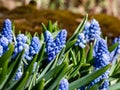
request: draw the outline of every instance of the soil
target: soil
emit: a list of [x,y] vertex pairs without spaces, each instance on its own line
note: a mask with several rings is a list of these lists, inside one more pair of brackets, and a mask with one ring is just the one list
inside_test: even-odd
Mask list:
[[[3,7],[0,7],[0,30],[2,30],[2,25],[4,20],[7,18],[11,19],[14,22],[15,26],[15,30],[17,34],[20,31],[24,33],[25,31],[29,31],[32,35],[33,34],[36,32],[41,33],[42,29],[41,23],[44,23],[46,26],[48,22],[50,19],[53,23],[57,21],[58,23],[59,28],[63,29],[64,27],[68,32],[68,36],[70,36],[75,30],[83,18],[84,16],[80,14],[76,14],[66,10],[38,10],[34,7],[29,5],[30,6],[24,6],[18,7],[15,9],[11,11],[10,11]],[[96,15],[89,15],[89,19],[95,18],[96,19],[99,21],[103,35],[109,37],[107,38],[112,38],[120,35],[120,21],[119,19],[112,16],[110,16],[103,14],[100,14]]]

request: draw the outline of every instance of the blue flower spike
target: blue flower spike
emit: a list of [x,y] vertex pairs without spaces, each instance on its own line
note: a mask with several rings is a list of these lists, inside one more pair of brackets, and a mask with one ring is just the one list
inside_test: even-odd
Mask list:
[[12,27],[12,22],[8,19],[6,19],[3,24],[2,33],[2,35],[8,39],[8,40],[10,44],[13,40],[13,36]]
[[97,21],[94,19],[93,19],[85,25],[83,32],[85,35],[86,40],[87,42],[92,41],[96,39],[99,39],[101,34],[101,31],[98,21]]
[[24,49],[25,49],[25,50],[25,54],[26,52],[27,51],[29,50],[26,50],[27,49],[29,48],[27,48],[28,46],[26,42],[27,42],[27,36],[23,35],[25,34],[20,34],[18,35],[17,35],[15,47],[14,53],[13,57],[14,57]]
[[40,51],[40,41],[38,37],[34,36],[32,39],[29,50],[29,55],[32,56],[36,54]]
[[46,50],[48,58],[48,62],[52,61],[55,57],[55,46],[56,46],[54,42],[54,40],[51,33],[48,31],[46,31],[44,35],[45,39],[46,46]]
[[20,64],[20,68],[19,66],[17,73],[16,71],[16,74],[13,80],[13,81],[17,81],[18,80],[22,77],[23,73],[22,70],[22,66]]
[[69,83],[67,79],[63,78],[60,83],[59,88],[58,90],[69,90]]
[[57,47],[58,45],[59,52],[63,47],[64,49],[66,41],[67,35],[67,31],[64,29],[60,31],[56,37],[56,39],[54,41],[56,45]]
[[48,31],[46,31],[44,37],[45,35],[46,49],[46,50],[48,58],[48,62],[49,62],[55,59],[56,56],[65,46],[67,34],[67,31],[64,29],[60,31],[56,37],[56,39],[54,40],[51,33]]
[[114,63],[115,63],[120,54],[120,36],[118,37],[113,40],[113,44],[117,43],[118,41],[118,45],[111,53],[111,58],[112,56],[111,62]]
[[0,39],[0,44],[3,48],[3,53],[4,53],[8,50],[8,46],[9,42],[7,38],[3,36],[1,36]]
[[80,33],[78,36],[77,40],[75,44],[75,46],[78,46],[82,48],[85,48],[86,44],[86,42],[85,38],[84,33]]
[[0,45],[0,58],[3,54],[3,46]]
[[[108,50],[106,41],[105,40],[101,38],[102,39],[97,40],[97,41],[94,48],[95,50],[93,51],[97,54],[94,55],[95,60],[94,58],[94,66],[95,70],[98,70],[103,67],[109,64],[111,59],[110,54]],[[108,78],[109,72],[110,72],[108,69],[107,71],[96,79],[91,82],[90,86],[92,86],[98,82],[104,79],[105,80],[101,86],[100,85],[99,90],[108,90],[109,83]]]

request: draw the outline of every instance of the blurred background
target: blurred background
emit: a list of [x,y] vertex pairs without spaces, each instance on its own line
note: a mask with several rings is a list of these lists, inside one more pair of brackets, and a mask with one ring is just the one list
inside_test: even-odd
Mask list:
[[34,4],[36,3],[37,10],[38,9],[60,9],[64,10],[63,9],[72,11],[72,12],[84,14],[87,13],[95,13],[93,14],[103,13],[115,16],[120,17],[120,0],[0,0],[0,6],[3,6],[10,10],[11,10],[19,6],[25,5],[29,5],[30,3],[35,2]]
[[3,21],[5,18],[9,18],[15,22],[16,29],[24,32],[25,31],[29,31],[32,33],[36,32],[36,30],[39,34],[41,31],[41,24],[42,22],[46,24],[47,24],[49,19],[50,20],[53,22],[55,22],[57,21],[61,29],[62,28],[66,28],[69,32],[69,36],[73,33],[76,28],[83,18],[86,13],[90,14],[89,15],[89,19],[94,18],[98,20],[102,29],[103,33],[103,35],[107,36],[111,38],[115,37],[120,35],[120,0],[0,0],[0,29],[2,26]]

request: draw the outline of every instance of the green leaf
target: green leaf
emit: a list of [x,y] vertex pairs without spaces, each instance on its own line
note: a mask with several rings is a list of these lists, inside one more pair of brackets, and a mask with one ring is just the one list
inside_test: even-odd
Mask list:
[[43,78],[45,78],[46,81],[52,77],[58,74],[60,70],[61,71],[67,63],[65,62],[62,63],[62,64],[55,67],[44,75]]
[[43,43],[38,55],[37,61],[40,61],[41,62],[43,58],[45,47],[45,43]]
[[38,54],[36,54],[33,58],[25,71],[28,71],[29,73],[30,76],[33,70],[34,64],[36,62]]
[[77,63],[79,63],[81,58],[81,54],[80,49],[77,53],[76,58],[77,56]]
[[69,79],[77,75],[75,74],[78,74],[77,71],[78,73],[81,67],[81,64],[78,64],[77,66],[73,68],[72,72],[70,72]]
[[44,34],[45,32],[47,29],[47,28],[44,23],[41,23],[43,32]]
[[15,26],[13,21],[12,25],[12,29],[13,39],[14,43],[16,43],[15,31]]
[[87,21],[88,16],[87,14],[77,28],[74,33],[68,40],[68,42],[75,39],[78,35],[81,31],[82,33],[82,29],[83,30],[85,25]]
[[118,42],[108,48],[108,49],[111,53],[119,44]]
[[108,70],[108,67],[109,69],[111,65],[109,63],[108,65],[104,67],[99,70],[96,71],[81,78],[77,80],[70,83],[69,86],[69,90],[72,90],[76,88],[80,88],[80,87],[85,85],[89,83],[93,80],[100,76],[101,75],[107,70]]
[[[55,78],[54,82],[50,85],[50,87],[47,87],[47,90],[54,90],[58,83],[60,82],[60,81],[72,67],[72,65],[68,66],[67,64],[64,67],[61,72],[60,71],[56,78]],[[67,63],[67,62],[66,62]]]
[[48,21],[47,31],[48,29],[51,33],[53,29],[52,25],[52,22],[50,21]]
[[58,25],[56,21],[53,25],[53,30],[54,32],[58,30]]
[[99,86],[100,87],[104,80],[101,80],[101,81],[95,84],[95,85],[88,89],[86,90],[98,90]]
[[53,38],[57,38],[56,37],[60,31],[57,31],[52,33]]
[[114,84],[110,86],[109,85],[109,90],[119,90],[120,88],[120,82],[119,82],[115,84]]
[[0,75],[2,71],[2,68],[0,68]]
[[3,63],[4,63],[9,59],[10,59],[12,52],[13,54],[14,49],[14,45],[12,44],[10,44],[8,48],[10,49],[4,53],[0,58],[0,67],[4,66],[3,65]]
[[71,48],[70,52],[72,59],[74,65],[77,65],[77,61],[76,60],[75,54],[72,50]]
[[81,53],[80,57],[81,55],[80,64],[85,63],[86,63],[86,57],[85,48],[81,48],[80,51],[81,52],[80,55]]
[[0,68],[2,68],[2,70],[0,76],[0,90],[3,85],[3,83],[5,79],[7,74],[7,69],[9,60],[11,57],[12,52],[13,53],[14,48],[13,44],[11,44],[9,45],[9,49],[10,50],[6,51],[6,53],[1,56],[3,57],[0,57]]
[[22,52],[18,54],[13,63],[11,63],[11,64],[8,68],[8,70],[7,68],[8,73],[4,81],[1,86],[2,89],[3,87],[3,89],[9,84],[12,82],[15,75],[19,67],[20,63],[22,59],[23,53],[24,55],[24,49]]
[[25,89],[30,90],[32,90],[30,89],[34,86],[36,79],[36,73],[35,73],[30,77],[33,77],[28,80],[29,83],[28,84],[27,82],[28,86],[26,84],[26,87],[29,87]]
[[61,64],[62,63],[64,59],[62,57],[64,53],[65,49],[64,47],[57,55],[53,64],[51,68],[52,69],[59,64]]
[[29,73],[30,72],[26,71],[23,77],[19,80],[17,84],[15,84],[15,86],[10,90],[24,90],[24,88],[29,77]]
[[45,74],[51,67],[54,62],[54,60],[50,62],[42,72],[42,74],[41,72],[37,79],[37,82],[41,80],[41,79]]
[[1,65],[3,65],[2,70],[0,76],[0,90],[3,85],[3,81],[4,82],[7,75],[7,72],[8,60]]
[[45,79],[43,79],[33,87],[32,90],[44,90],[44,87]]
[[65,52],[66,52],[75,44],[76,40],[77,39],[75,39],[71,41],[66,43],[66,45]]
[[120,61],[117,61],[116,64],[112,64],[112,66],[110,72],[110,76],[114,76],[115,74],[119,72],[120,68]]
[[90,48],[87,55],[87,63],[88,63],[92,64],[93,62],[93,46],[91,42],[90,47]]

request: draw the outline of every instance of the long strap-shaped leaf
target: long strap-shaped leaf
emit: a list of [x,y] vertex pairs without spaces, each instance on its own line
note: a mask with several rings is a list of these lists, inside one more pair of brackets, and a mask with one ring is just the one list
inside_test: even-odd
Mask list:
[[111,52],[120,44],[118,42],[114,44],[107,49]]
[[87,14],[77,28],[74,33],[68,40],[68,42],[76,38],[81,31],[82,33],[82,29],[83,30],[85,25],[87,21],[88,16]]
[[67,63],[62,70],[60,73],[59,71],[59,73],[52,84],[51,85],[51,86],[46,89],[49,90],[54,90],[56,88],[54,87],[58,87],[57,86],[60,81],[66,74],[70,69],[71,71],[72,65],[68,66]]
[[120,82],[117,82],[119,83],[114,84],[110,86],[109,85],[109,90],[120,90]]
[[20,81],[10,90],[24,90],[24,86],[26,85],[26,81],[27,81],[29,76],[29,72],[27,70],[26,72],[22,78],[23,79],[18,80]]
[[2,71],[2,68],[0,68],[0,75]]
[[24,49],[22,52],[18,54],[14,62],[9,66],[7,72],[8,70],[8,73],[5,79],[5,82],[1,83],[3,84],[3,89],[5,89],[5,88],[8,84],[12,85],[9,83],[11,83],[19,67],[20,63],[22,59],[23,53],[24,55]]
[[75,39],[71,41],[66,43],[66,45],[65,52],[66,52],[75,44],[76,40],[77,39]]
[[36,86],[31,89],[33,90],[44,90],[44,87],[45,79],[42,79],[39,83],[35,85]]
[[8,63],[12,53],[13,53],[14,48],[13,44],[10,44],[9,46],[9,50],[1,57],[0,58],[0,68],[2,68],[2,70],[0,76],[0,90],[2,86],[7,74],[7,71]]
[[79,79],[75,81],[70,83],[69,88],[69,90],[74,90],[76,88],[80,88],[80,87],[85,85],[89,83],[93,80],[100,76],[101,75],[107,70],[108,70],[108,67],[109,69],[111,65],[109,63],[108,65],[104,67],[99,70],[94,72]]
[[[30,76],[31,76],[34,64],[34,63],[37,59],[37,56],[39,55],[36,54],[29,65],[28,65],[27,69],[26,69],[24,74],[23,75],[18,81],[18,82],[14,84],[11,88],[11,90],[15,90],[13,89],[18,88],[16,90],[18,89],[19,90],[25,89],[24,88],[26,84],[29,80]],[[20,89],[21,86],[22,89]]]
[[0,67],[4,65],[2,64],[6,62],[6,60],[10,59],[11,55],[12,54],[14,49],[14,45],[12,44],[10,44],[8,48],[9,48],[9,50],[5,52],[2,56],[1,58],[0,56]]
[[91,42],[90,47],[90,48],[87,54],[87,58],[85,59],[87,59],[87,63],[88,63],[92,64],[93,62],[93,46]]

